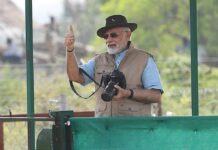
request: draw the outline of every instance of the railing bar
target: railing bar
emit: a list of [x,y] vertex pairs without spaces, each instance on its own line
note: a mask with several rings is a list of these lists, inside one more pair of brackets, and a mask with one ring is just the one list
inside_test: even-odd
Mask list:
[[15,121],[13,122],[18,121],[54,121],[54,118],[40,117],[35,118],[37,117],[0,117],[0,122],[11,122]]

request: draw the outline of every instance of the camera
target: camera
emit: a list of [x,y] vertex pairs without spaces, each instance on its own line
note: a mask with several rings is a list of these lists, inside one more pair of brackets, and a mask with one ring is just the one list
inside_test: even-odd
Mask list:
[[125,77],[123,73],[116,69],[114,71],[108,74],[103,74],[102,79],[102,80],[104,84],[105,88],[102,94],[101,93],[101,97],[104,101],[108,102],[112,100],[113,96],[117,95],[118,90],[113,86],[116,85],[120,86],[120,87],[125,89],[126,87],[126,81]]

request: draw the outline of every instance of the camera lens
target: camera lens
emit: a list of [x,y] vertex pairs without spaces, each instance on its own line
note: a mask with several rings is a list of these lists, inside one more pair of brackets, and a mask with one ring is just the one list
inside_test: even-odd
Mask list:
[[117,90],[118,89],[114,88],[115,83],[113,82],[109,82],[108,86],[106,87],[101,96],[101,97],[104,101],[108,101],[107,102],[112,100],[113,96],[117,94]]
[[111,101],[113,96],[112,96],[108,93],[102,93],[101,97],[104,101],[108,102]]

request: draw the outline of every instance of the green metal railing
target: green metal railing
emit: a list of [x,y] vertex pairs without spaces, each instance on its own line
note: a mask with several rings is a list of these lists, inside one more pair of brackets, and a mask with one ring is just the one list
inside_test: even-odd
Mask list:
[[[27,82],[27,111],[29,119],[27,120],[28,122],[28,144],[28,149],[31,150],[35,150],[35,123],[34,125],[35,118],[31,119],[32,116],[33,118],[34,112],[34,83],[33,62],[33,38],[32,17],[32,0],[25,0],[25,14],[26,22],[26,52]],[[197,25],[196,0],[190,0],[190,22],[191,50],[191,73],[192,71],[191,78],[191,83],[192,103],[192,115],[195,116],[199,114],[198,111],[198,74],[197,45]]]
[[[32,0],[25,0],[25,15],[26,21],[25,19],[26,29],[26,58],[27,76],[27,116],[29,117],[33,117],[34,113],[34,85],[33,60],[33,35],[32,16]],[[35,150],[35,124],[34,120],[28,120],[28,149],[31,150]]]
[[[52,122],[52,128],[43,126],[43,130],[41,130],[37,137],[36,144],[32,145],[37,147],[35,148],[38,148],[33,150],[37,150],[66,150],[71,149],[71,138],[71,134],[70,127],[67,123],[69,119],[70,118],[74,116],[75,118],[90,117],[94,117],[94,112],[92,111],[81,112],[65,111],[54,111],[47,114],[34,114],[34,117],[29,117],[25,114],[7,115],[1,116],[0,114],[0,150],[4,150],[4,140],[8,140],[4,137],[4,124],[7,123],[11,122],[16,123],[20,123],[32,121],[35,123],[36,122]],[[28,145],[28,150],[31,150],[29,146],[31,145],[29,143]]]
[[[49,114],[34,114],[34,116],[32,117],[28,117],[27,114],[18,114],[14,115],[10,115],[0,116],[0,150],[4,150],[4,140],[6,140],[7,142],[7,140],[4,136],[4,129],[5,123],[13,122],[14,128],[17,128],[15,124],[19,122],[20,123],[30,122],[31,121],[35,123],[36,122],[54,122],[55,120],[54,118],[49,116]],[[30,145],[28,140],[28,149],[30,149]],[[35,147],[35,140],[33,146]],[[34,135],[29,134],[32,136]],[[11,132],[13,132],[12,130]],[[34,133],[35,135],[35,132]]]
[[197,15],[196,6],[197,8],[196,0],[190,0],[190,26],[191,48],[191,84],[192,102],[192,114],[193,116],[197,116],[199,115],[198,100],[198,54],[197,37]]

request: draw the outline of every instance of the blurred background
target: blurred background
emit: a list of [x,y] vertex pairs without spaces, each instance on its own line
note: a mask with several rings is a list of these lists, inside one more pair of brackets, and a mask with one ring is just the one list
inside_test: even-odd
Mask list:
[[[104,41],[96,36],[96,30],[104,25],[106,17],[113,14],[122,14],[126,16],[130,22],[137,22],[138,28],[134,33],[132,39],[136,47],[142,48],[154,55],[160,71],[165,93],[163,96],[163,114],[169,111],[176,115],[191,115],[190,105],[191,99],[190,86],[190,40],[189,17],[189,0],[174,1],[138,0],[134,1],[128,0],[118,2],[114,0],[103,1],[97,0],[88,1],[84,0],[49,0],[45,1],[41,0],[33,1],[33,15],[34,73],[36,113],[43,112],[48,112],[50,105],[56,105],[55,102],[60,103],[59,99],[65,97],[66,104],[65,108],[81,111],[89,110],[93,110],[93,97],[88,100],[82,100],[76,96],[70,89],[67,78],[65,68],[65,49],[63,44],[64,38],[70,24],[74,26],[76,34],[76,51],[78,58],[78,63],[85,62],[96,54],[105,51]],[[0,48],[1,52],[0,69],[0,80],[1,114],[8,113],[8,109],[11,109],[13,113],[26,113],[26,89],[25,22],[25,0],[1,0],[0,29],[1,33],[0,38]],[[218,14],[217,12],[218,2],[214,0],[209,0],[206,4],[204,0],[198,0],[198,51],[199,73],[200,115],[212,115],[217,113],[217,87],[215,83],[216,79],[218,62],[217,39],[217,30]],[[89,88],[78,86],[82,94],[89,95],[94,89],[91,84]]]
[[[78,63],[86,62],[96,54],[105,51],[105,41],[97,37],[96,30],[104,25],[106,16],[116,14],[124,14],[130,22],[136,22],[138,26],[137,30],[133,33],[132,40],[135,46],[139,48],[144,49],[153,55],[159,68],[162,82],[165,91],[162,99],[162,115],[187,116],[191,115],[191,69],[190,46],[190,28],[189,0],[181,0],[177,1],[171,0],[100,0],[33,0],[33,35],[34,73],[35,113],[47,113],[51,110],[93,111],[95,105],[94,96],[87,100],[79,98],[71,91],[66,73],[65,50],[63,43],[65,34],[70,24],[74,26],[76,37],[76,53],[78,57]],[[0,111],[0,115],[15,114],[26,114],[27,110],[26,76],[25,31],[25,0],[0,0],[0,19]],[[198,26],[198,48],[199,82],[199,115],[218,115],[218,86],[216,83],[218,75],[218,33],[218,0],[197,0]],[[86,87],[76,85],[77,90],[84,96],[91,94],[94,90],[94,86],[90,85]]]

